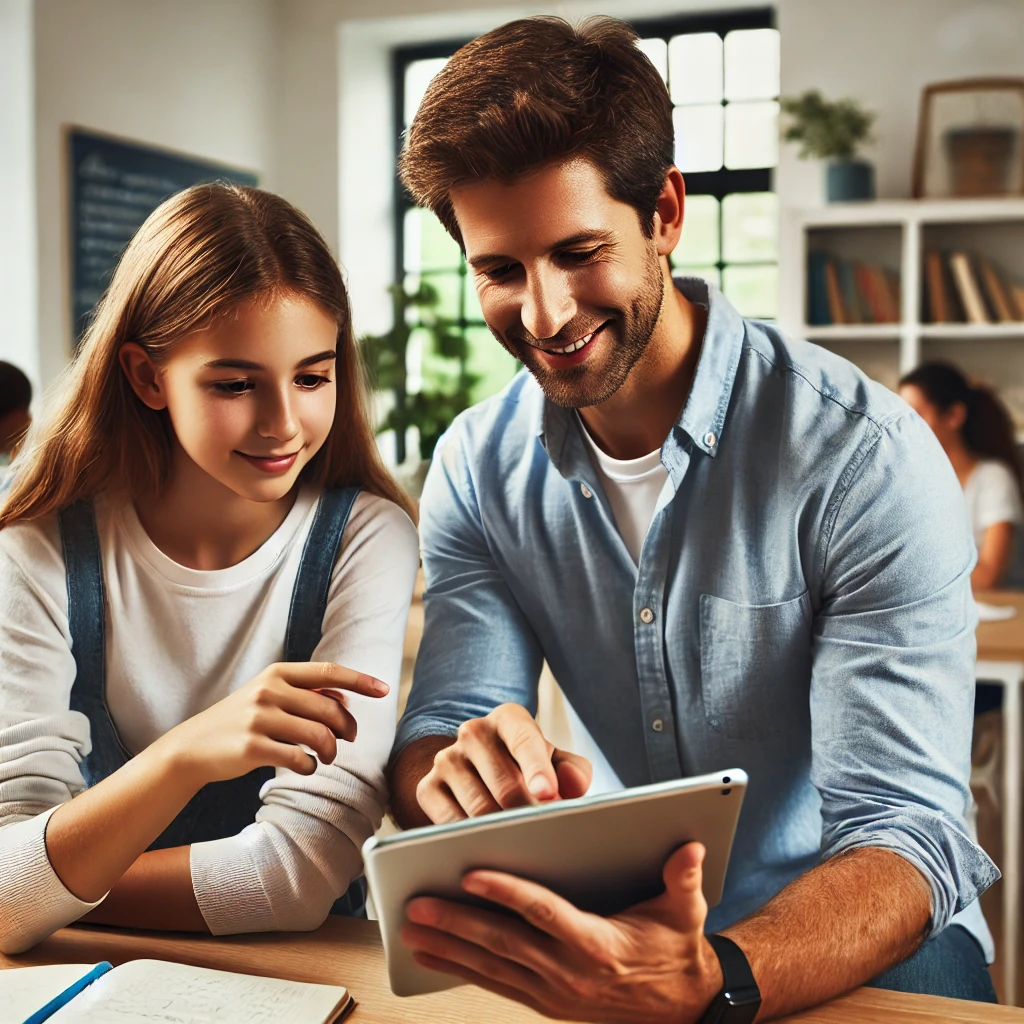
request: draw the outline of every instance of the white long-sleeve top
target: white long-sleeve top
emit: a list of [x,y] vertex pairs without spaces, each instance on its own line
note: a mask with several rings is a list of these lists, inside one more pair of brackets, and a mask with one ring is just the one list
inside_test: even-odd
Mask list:
[[[395,504],[363,492],[355,502],[332,577],[322,639],[313,656],[371,674],[391,684],[387,698],[347,697],[359,729],[354,743],[339,741],[337,760],[307,777],[282,769],[263,787],[256,821],[235,836],[191,846],[191,876],[199,907],[213,934],[316,928],[361,868],[359,847],[380,823],[387,797],[384,771],[393,741],[404,632],[418,560],[417,531]],[[225,570],[203,571],[184,567],[164,555],[147,536],[132,505],[97,504],[97,518],[106,593],[106,703],[123,744],[135,754],[175,726],[221,700],[282,657],[292,588],[319,494],[305,488],[279,529],[252,555]],[[91,750],[89,719],[68,709],[75,672],[68,623],[66,575],[57,521],[55,517],[0,529],[0,951],[21,952],[92,908],[65,889],[46,858],[45,825],[53,809],[85,789],[79,762]]]

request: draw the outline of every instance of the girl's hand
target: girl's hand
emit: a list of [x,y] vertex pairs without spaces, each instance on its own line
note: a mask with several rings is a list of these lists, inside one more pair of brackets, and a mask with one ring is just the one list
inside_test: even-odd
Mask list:
[[276,766],[310,776],[316,769],[316,761],[298,745],[307,745],[325,765],[335,761],[338,739],[354,741],[358,723],[345,705],[344,690],[370,697],[382,697],[390,691],[386,682],[329,662],[275,663],[228,697],[167,732],[154,746],[161,745],[166,755],[195,777],[197,790],[207,783],[239,777],[259,767]]

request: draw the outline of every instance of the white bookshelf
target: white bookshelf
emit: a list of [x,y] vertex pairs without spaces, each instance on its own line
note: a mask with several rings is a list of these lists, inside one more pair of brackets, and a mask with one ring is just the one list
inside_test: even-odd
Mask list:
[[[780,260],[780,324],[788,334],[804,337],[850,359],[887,386],[894,387],[900,376],[923,362],[941,358],[958,364],[968,375],[985,381],[997,389],[1015,417],[1019,431],[1024,432],[1024,322],[983,324],[927,323],[923,287],[924,253],[936,248],[944,252],[962,250],[986,257],[1016,281],[1024,283],[1024,198],[983,200],[897,201],[839,204],[811,210],[792,209],[783,214]],[[879,265],[899,273],[900,320],[893,324],[806,325],[808,252],[819,249],[843,258]]]

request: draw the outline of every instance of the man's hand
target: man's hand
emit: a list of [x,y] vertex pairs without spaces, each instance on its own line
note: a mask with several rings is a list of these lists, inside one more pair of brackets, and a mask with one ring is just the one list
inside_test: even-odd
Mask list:
[[585,794],[592,780],[591,763],[582,756],[559,750],[546,740],[533,717],[520,704],[504,704],[485,717],[468,721],[459,728],[456,741],[436,753],[432,767],[416,786],[418,804],[433,823],[449,822],[532,803],[579,797]]
[[421,966],[449,973],[553,1017],[578,1021],[689,1024],[700,1017],[723,984],[718,958],[703,935],[707,908],[701,889],[704,846],[693,842],[673,853],[663,870],[665,893],[607,919],[581,911],[554,893],[529,881],[494,871],[472,871],[462,880],[465,891],[514,911],[519,917],[422,896],[409,902],[401,937]]

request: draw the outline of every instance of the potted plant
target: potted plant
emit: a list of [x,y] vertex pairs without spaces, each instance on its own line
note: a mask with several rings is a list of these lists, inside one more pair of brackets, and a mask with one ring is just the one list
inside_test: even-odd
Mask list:
[[[469,347],[464,335],[451,320],[437,314],[438,294],[428,282],[421,282],[417,290],[408,292],[400,283],[389,287],[393,308],[392,328],[383,335],[366,335],[358,342],[375,390],[391,392],[393,400],[391,407],[378,425],[377,433],[394,430],[396,441],[396,463],[406,463],[406,431],[414,425],[419,431],[419,466],[411,467],[415,473],[408,481],[411,491],[419,486],[437,442],[457,414],[472,404],[471,391],[480,378],[468,371]],[[426,387],[414,393],[408,390],[407,359],[408,347],[414,331],[425,331],[424,375]]]
[[853,99],[826,100],[818,90],[812,88],[796,97],[782,98],[781,109],[791,119],[783,134],[784,140],[802,143],[799,157],[829,160],[826,172],[826,197],[829,202],[872,199],[875,195],[874,168],[869,162],[855,158],[858,146],[869,139],[875,114],[865,110]]

